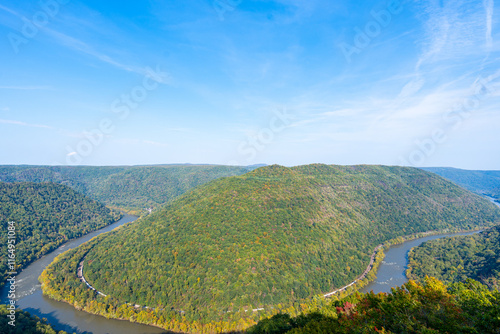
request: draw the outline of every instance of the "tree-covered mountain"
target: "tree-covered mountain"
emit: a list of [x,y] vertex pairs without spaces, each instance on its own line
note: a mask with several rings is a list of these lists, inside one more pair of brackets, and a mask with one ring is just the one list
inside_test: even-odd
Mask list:
[[80,307],[96,310],[100,298],[83,292],[86,287],[73,279],[77,264],[85,256],[84,276],[98,290],[109,295],[97,312],[120,317],[129,303],[172,312],[148,319],[152,322],[173,330],[180,321],[187,330],[224,321],[232,328],[242,328],[247,318],[258,318],[258,309],[270,310],[302,302],[316,295],[329,292],[352,281],[365,270],[375,246],[395,237],[433,230],[452,229],[468,229],[500,223],[500,210],[488,201],[434,174],[412,168],[375,166],[342,166],[312,165],[289,168],[275,165],[258,169],[243,175],[219,179],[200,186],[170,203],[164,209],[74,251],[49,268],[44,277],[44,291],[55,298],[64,299]]
[[480,281],[494,288],[500,288],[500,225],[474,235],[440,239],[427,242],[413,249],[409,255],[409,265],[408,276],[414,279],[423,280],[427,274],[436,277],[447,282],[463,282],[470,278]]
[[[105,226],[119,219],[120,214],[112,211],[96,201],[90,199],[66,186],[52,183],[0,183],[0,283],[3,284],[8,272],[13,272],[54,249],[67,240],[78,237]],[[9,268],[6,263],[11,252],[15,258],[15,268]]]
[[7,182],[53,182],[67,185],[75,190],[103,203],[109,206],[125,209],[134,210],[161,206],[174,198],[199,185],[218,178],[227,176],[240,175],[254,168],[252,167],[219,166],[215,165],[157,165],[153,166],[112,166],[108,167],[102,166],[98,167],[90,166],[0,166],[0,181]]
[[467,170],[454,168],[434,167],[430,167],[428,168],[421,168],[439,175],[458,184],[463,187],[476,193],[493,197],[500,203],[500,171],[489,171]]

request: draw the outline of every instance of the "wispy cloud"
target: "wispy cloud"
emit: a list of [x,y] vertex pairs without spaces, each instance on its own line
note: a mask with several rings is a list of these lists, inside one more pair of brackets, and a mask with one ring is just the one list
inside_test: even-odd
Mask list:
[[113,141],[116,144],[135,145],[139,146],[144,145],[160,147],[167,147],[171,146],[169,144],[156,141],[128,138],[114,138]]
[[0,86],[0,89],[9,90],[49,90],[54,89],[50,86]]
[[486,13],[486,44],[487,48],[491,48],[493,46],[492,31],[492,20],[494,9],[494,0],[484,0],[484,5]]
[[20,121],[14,120],[12,120],[0,119],[0,123],[4,124],[8,124],[21,126],[30,127],[43,128],[50,129],[54,129],[53,127],[45,125],[39,124],[28,123]]
[[11,9],[0,4],[0,9],[1,9],[8,12],[9,13],[16,16],[20,18],[22,18],[22,15],[21,15],[17,12]]
[[[55,29],[45,26],[40,28],[55,41],[60,44],[74,51],[77,51],[93,57],[103,62],[129,72],[145,75],[148,73],[146,68],[131,66],[123,63],[102,52],[96,50],[95,48],[79,39],[63,33]],[[0,5],[0,9],[1,9],[15,16],[20,19],[25,19],[23,15],[7,7]],[[79,25],[91,26],[92,25],[88,22],[78,18]],[[19,28],[7,25],[13,29]],[[4,26],[5,22],[3,22]]]
[[111,65],[123,70],[130,72],[139,74],[144,75],[149,74],[146,68],[130,66],[126,64],[122,63],[103,53],[96,50],[88,44],[74,37],[62,33],[52,29],[46,29],[46,32],[55,40],[59,43],[75,51],[77,51],[93,57],[103,62]]
[[167,147],[171,145],[168,145],[168,144],[155,141],[146,140],[142,140],[142,143],[149,145],[161,147]]

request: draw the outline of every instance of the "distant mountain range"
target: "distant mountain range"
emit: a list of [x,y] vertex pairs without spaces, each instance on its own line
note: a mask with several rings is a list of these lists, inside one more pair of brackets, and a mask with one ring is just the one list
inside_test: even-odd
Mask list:
[[81,193],[110,206],[128,210],[134,210],[138,213],[145,208],[156,208],[168,202],[174,198],[199,185],[218,178],[243,174],[257,167],[222,166],[216,165],[194,165],[181,164],[177,165],[127,166],[6,166],[0,166],[0,181],[7,182],[52,182],[66,185]]
[[490,171],[470,170],[466,170],[454,168],[440,167],[427,167],[422,169],[439,175],[465,188],[478,194],[490,196],[500,201],[500,171]]

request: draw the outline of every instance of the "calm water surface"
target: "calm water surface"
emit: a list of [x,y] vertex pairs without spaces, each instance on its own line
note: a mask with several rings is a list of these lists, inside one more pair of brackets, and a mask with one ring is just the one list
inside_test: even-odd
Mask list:
[[[360,290],[360,292],[367,292],[372,291],[376,293],[381,292],[390,292],[392,287],[399,286],[409,281],[408,280],[405,273],[408,265],[408,252],[414,247],[416,247],[427,241],[446,237],[450,237],[462,235],[469,235],[480,232],[468,232],[464,233],[446,234],[429,236],[409,241],[402,244],[393,246],[385,252],[385,258],[379,267],[376,280]],[[499,203],[495,202],[493,198],[488,197],[490,201],[500,207]]]
[[409,281],[408,280],[405,274],[408,263],[408,253],[412,248],[420,245],[424,242],[441,238],[463,235],[469,235],[480,232],[467,232],[463,233],[443,234],[430,236],[408,241],[398,245],[394,245],[385,251],[385,257],[377,272],[377,278],[371,283],[360,290],[360,292],[367,292],[372,291],[376,293],[383,292],[390,292],[392,287],[399,286]]

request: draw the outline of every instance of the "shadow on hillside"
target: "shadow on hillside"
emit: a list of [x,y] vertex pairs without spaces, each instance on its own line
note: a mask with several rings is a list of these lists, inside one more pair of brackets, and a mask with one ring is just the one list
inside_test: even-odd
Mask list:
[[82,331],[77,328],[61,322],[59,320],[55,315],[55,311],[50,313],[42,313],[39,309],[33,308],[24,308],[21,310],[28,312],[32,315],[34,315],[42,319],[46,319],[49,324],[57,331],[63,330],[69,333],[86,334],[93,334],[90,332]]

